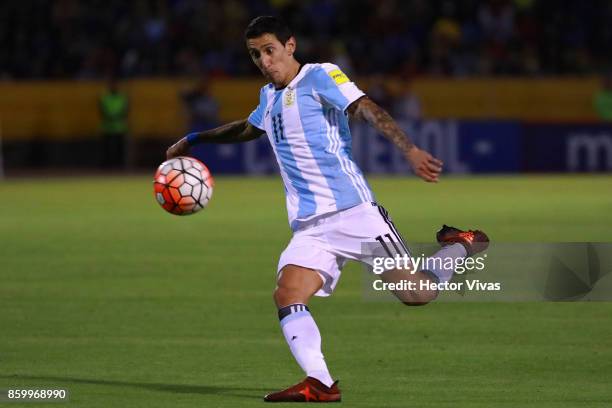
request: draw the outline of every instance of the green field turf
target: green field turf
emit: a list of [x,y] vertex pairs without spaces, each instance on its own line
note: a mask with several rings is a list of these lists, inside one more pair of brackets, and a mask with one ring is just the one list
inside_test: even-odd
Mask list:
[[[166,214],[155,203],[149,178],[98,178],[0,182],[0,388],[65,388],[71,392],[71,407],[235,407],[264,406],[263,394],[291,384],[304,377],[282,339],[271,297],[278,256],[289,240],[282,186],[278,179],[219,178],[211,206],[201,214],[180,218]],[[612,407],[612,303],[436,303],[412,309],[397,303],[368,301],[363,298],[360,266],[349,265],[332,298],[314,300],[310,306],[322,332],[324,352],[333,375],[339,378],[345,407]],[[482,227],[496,242],[576,241],[612,241],[612,176],[542,177],[529,176],[518,178],[447,178],[435,186],[410,179],[371,179],[375,191],[408,241],[430,241],[441,224]]]

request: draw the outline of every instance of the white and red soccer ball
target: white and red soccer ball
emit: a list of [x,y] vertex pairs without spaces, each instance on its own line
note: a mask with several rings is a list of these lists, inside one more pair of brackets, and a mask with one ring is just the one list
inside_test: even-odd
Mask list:
[[167,212],[177,215],[189,215],[197,212],[206,207],[213,194],[214,180],[208,168],[200,161],[190,157],[181,156],[164,162],[159,166],[155,174],[154,181],[154,193],[157,201]]

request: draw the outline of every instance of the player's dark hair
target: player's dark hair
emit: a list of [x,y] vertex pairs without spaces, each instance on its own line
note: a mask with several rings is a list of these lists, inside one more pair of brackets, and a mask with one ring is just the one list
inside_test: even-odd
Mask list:
[[279,41],[284,45],[293,34],[291,30],[284,20],[275,16],[260,16],[253,19],[246,28],[244,35],[246,39],[251,39],[259,37],[265,34],[274,34]]

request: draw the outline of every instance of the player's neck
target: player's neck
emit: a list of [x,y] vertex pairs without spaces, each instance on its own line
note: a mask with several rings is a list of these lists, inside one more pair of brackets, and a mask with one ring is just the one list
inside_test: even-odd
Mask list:
[[278,90],[285,88],[298,74],[300,70],[301,66],[301,65],[297,60],[293,59],[287,76],[283,82],[278,84],[275,84],[275,88]]

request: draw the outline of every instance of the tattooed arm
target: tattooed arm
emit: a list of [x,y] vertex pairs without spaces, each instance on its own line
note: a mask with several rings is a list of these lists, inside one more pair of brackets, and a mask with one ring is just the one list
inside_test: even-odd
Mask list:
[[202,143],[236,143],[249,141],[257,138],[262,135],[264,131],[254,126],[245,119],[244,120],[236,121],[207,131],[192,133],[181,139],[170,147],[166,153],[167,159],[187,154],[191,146]]
[[372,126],[400,149],[410,164],[417,175],[427,182],[437,182],[441,171],[443,163],[424,150],[417,148],[408,136],[397,124],[389,114],[389,113],[379,106],[366,96],[364,96],[351,104],[346,110],[352,118],[365,121]]

